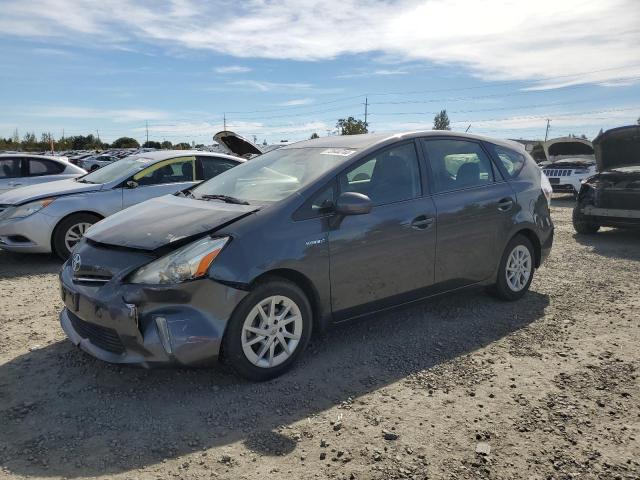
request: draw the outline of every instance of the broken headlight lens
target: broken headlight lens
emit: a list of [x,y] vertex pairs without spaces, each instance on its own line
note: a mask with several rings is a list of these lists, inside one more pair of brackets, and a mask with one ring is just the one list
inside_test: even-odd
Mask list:
[[215,238],[205,237],[187,245],[138,269],[130,278],[130,283],[143,284],[173,284],[195,279],[205,276],[210,266],[228,241],[230,237],[221,237]]
[[6,218],[10,219],[23,218],[27,217],[41,210],[50,204],[56,199],[53,198],[44,199],[32,202],[16,207]]

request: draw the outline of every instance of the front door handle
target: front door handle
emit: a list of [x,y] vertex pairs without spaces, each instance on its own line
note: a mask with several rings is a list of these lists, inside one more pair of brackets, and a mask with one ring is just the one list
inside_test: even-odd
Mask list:
[[425,215],[421,215],[417,217],[411,222],[411,227],[415,229],[422,230],[424,230],[428,228],[432,225],[434,221],[434,217],[429,217]]
[[498,209],[501,211],[506,211],[510,210],[513,206],[514,205],[514,201],[510,198],[502,198],[498,203]]

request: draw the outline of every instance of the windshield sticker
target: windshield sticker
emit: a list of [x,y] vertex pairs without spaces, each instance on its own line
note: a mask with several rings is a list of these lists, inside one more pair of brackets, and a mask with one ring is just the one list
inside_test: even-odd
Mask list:
[[350,149],[332,148],[328,148],[321,152],[319,154],[326,155],[349,156],[356,152],[356,150]]

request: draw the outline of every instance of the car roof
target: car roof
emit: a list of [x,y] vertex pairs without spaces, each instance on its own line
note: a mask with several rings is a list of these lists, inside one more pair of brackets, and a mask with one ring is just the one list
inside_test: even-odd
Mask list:
[[63,162],[68,163],[67,157],[61,156],[40,155],[27,153],[18,152],[16,153],[10,153],[0,154],[0,159],[5,158],[24,157],[28,158],[41,159],[45,159]]
[[154,162],[156,161],[165,160],[181,156],[206,156],[229,159],[240,163],[247,160],[235,156],[213,152],[205,152],[197,150],[156,150],[158,151],[142,152],[130,155],[132,157],[148,159]]
[[412,131],[396,133],[392,132],[352,135],[331,136],[297,142],[281,147],[284,150],[288,149],[317,147],[318,148],[346,148],[362,150],[381,145],[394,140],[398,140],[429,137],[448,137],[488,142],[491,143],[520,151],[526,151],[523,145],[517,142],[510,140],[502,140],[468,133],[440,130],[424,130],[422,131]]

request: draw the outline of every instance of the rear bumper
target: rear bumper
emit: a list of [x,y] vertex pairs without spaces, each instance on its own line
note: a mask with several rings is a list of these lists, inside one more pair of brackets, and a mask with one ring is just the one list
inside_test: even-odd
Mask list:
[[614,209],[601,208],[597,208],[593,206],[587,206],[582,210],[585,215],[600,217],[611,217],[623,219],[640,222],[640,210]]
[[102,286],[84,286],[74,284],[66,264],[60,275],[61,293],[65,306],[60,315],[61,326],[71,342],[98,359],[112,363],[133,364],[145,367],[172,365],[196,366],[209,364],[216,360],[219,353],[222,339],[228,320],[237,305],[247,293],[221,284],[209,279],[204,279],[168,287],[134,285],[110,282]]

